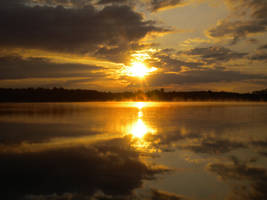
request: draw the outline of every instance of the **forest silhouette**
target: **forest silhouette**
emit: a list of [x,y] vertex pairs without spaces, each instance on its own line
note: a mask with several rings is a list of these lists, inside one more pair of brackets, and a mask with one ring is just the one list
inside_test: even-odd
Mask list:
[[76,89],[72,89],[56,88],[56,87],[52,89],[40,88],[14,89],[8,88],[0,88],[0,102],[73,102],[96,101],[267,101],[267,89],[256,91],[249,93],[239,93],[220,91],[221,92],[209,91],[165,91],[164,89],[145,91],[140,90],[128,92],[103,92],[94,90]]

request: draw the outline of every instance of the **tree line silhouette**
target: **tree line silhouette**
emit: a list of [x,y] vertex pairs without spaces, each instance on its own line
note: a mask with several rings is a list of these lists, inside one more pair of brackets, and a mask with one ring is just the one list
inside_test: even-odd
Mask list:
[[54,89],[38,88],[15,89],[9,88],[0,88],[0,102],[73,102],[96,101],[267,101],[267,89],[256,91],[249,93],[240,93],[228,92],[220,91],[222,92],[208,91],[190,91],[186,92],[178,91],[169,91],[167,92],[163,89],[146,91],[139,90],[131,92],[104,92],[93,90],[79,89],[75,89],[53,88]]

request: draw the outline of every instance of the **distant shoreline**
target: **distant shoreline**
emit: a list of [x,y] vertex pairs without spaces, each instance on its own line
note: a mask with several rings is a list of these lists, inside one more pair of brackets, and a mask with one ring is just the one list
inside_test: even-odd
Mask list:
[[222,92],[206,91],[187,91],[189,92],[173,91],[165,92],[164,89],[147,91],[145,92],[140,90],[133,92],[104,92],[93,90],[69,89],[60,88],[46,89],[42,88],[12,89],[0,88],[0,103],[19,103],[48,102],[46,103],[53,102],[96,102],[94,101],[103,102],[112,102],[131,101],[135,102],[140,101],[168,102],[232,102],[267,102],[267,89],[259,91],[254,91],[250,93],[239,93],[220,91]]

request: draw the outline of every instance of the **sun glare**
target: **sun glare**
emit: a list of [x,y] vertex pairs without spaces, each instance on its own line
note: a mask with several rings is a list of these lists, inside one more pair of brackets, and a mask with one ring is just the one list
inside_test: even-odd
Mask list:
[[131,61],[129,66],[125,66],[120,72],[128,76],[136,77],[142,79],[146,76],[157,70],[157,68],[156,67],[152,67],[146,64],[146,60],[152,59],[150,58],[152,57],[148,54],[151,52],[153,52],[156,50],[150,49],[143,51],[139,51],[131,55]]
[[145,124],[142,119],[139,118],[137,122],[133,125],[131,132],[132,135],[136,137],[141,138],[148,133],[148,129],[146,125]]
[[147,75],[149,75],[149,73],[153,72],[157,70],[158,69],[154,67],[148,68],[144,63],[140,62],[133,62],[131,66],[128,69],[128,75],[136,77],[143,78]]
[[137,121],[133,124],[132,125],[130,130],[130,134],[136,138],[140,138],[139,139],[143,138],[146,134],[151,133],[149,134],[153,134],[157,131],[146,124],[145,123],[142,118],[143,114],[142,114]]
[[142,118],[143,118],[143,113],[142,109],[147,106],[147,102],[136,102],[134,105],[134,107],[138,108],[138,120],[134,123],[132,124],[130,128],[129,133],[136,138],[142,139],[146,134],[151,133],[155,133],[155,131],[154,129],[150,127],[146,124],[145,123]]
[[135,107],[136,107],[140,110],[145,106],[145,102],[137,102],[135,103]]

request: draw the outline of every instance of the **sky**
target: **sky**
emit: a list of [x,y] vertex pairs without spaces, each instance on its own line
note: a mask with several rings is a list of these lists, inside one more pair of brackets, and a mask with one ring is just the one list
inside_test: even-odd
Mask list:
[[0,0],[0,87],[9,88],[42,87],[46,88],[61,87],[74,89],[78,88],[105,91],[128,91],[140,89],[149,90],[163,88],[167,91],[181,91],[204,90],[246,92],[267,88],[267,0],[11,0]]

